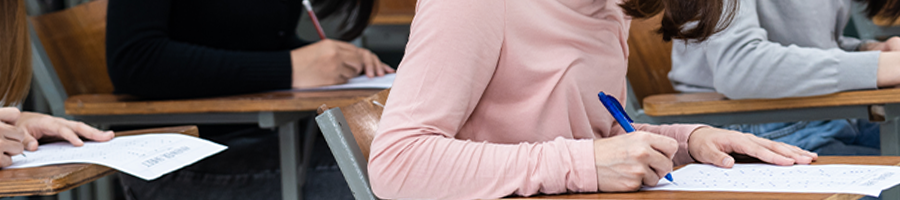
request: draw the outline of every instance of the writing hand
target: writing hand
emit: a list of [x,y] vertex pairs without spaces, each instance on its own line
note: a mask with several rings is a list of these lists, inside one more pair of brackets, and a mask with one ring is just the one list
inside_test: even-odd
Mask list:
[[346,83],[348,79],[353,78],[364,71],[368,77],[382,76],[386,73],[394,73],[393,69],[381,62],[377,56],[368,50],[360,48],[345,42],[330,40],[326,39],[291,51],[291,57],[293,68],[292,87],[297,88],[304,88],[337,84]]
[[3,135],[0,139],[0,149],[3,153],[0,157],[0,167],[6,167],[11,165],[12,163],[11,157],[15,155],[21,154],[24,148],[23,145],[23,141],[26,135],[24,131],[12,125],[19,119],[21,113],[17,108],[11,107],[4,108],[0,108],[0,126],[0,135]]
[[677,141],[669,137],[642,131],[637,131],[629,134],[594,140],[594,146],[595,166],[597,170],[598,190],[606,192],[614,192],[635,191],[640,189],[641,185],[655,186],[661,178],[671,171],[673,167],[672,159],[678,148]]
[[796,164],[808,164],[818,158],[817,154],[803,150],[798,147],[757,137],[758,136],[733,131],[715,128],[706,127],[697,129],[691,134],[688,142],[689,152],[695,160],[703,163],[707,163],[726,168],[731,168],[734,164],[734,158],[727,153],[736,153],[745,154],[759,159],[765,162],[784,166]]

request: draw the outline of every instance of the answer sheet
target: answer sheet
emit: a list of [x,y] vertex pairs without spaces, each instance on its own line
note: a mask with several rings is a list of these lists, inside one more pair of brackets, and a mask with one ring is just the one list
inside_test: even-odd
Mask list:
[[147,134],[116,137],[107,142],[87,142],[81,147],[75,147],[67,142],[58,142],[40,145],[37,151],[32,152],[24,151],[25,156],[20,154],[12,157],[13,164],[6,169],[33,167],[56,164],[73,163],[89,163],[103,165],[146,180],[152,180],[170,172],[176,170],[227,149],[226,146],[202,139],[186,135],[173,133],[164,133],[160,134]]
[[878,197],[881,191],[900,183],[900,167],[892,166],[858,165],[808,165],[778,166],[766,164],[735,164],[732,169],[726,169],[704,164],[690,164],[671,173],[674,179],[673,183],[662,178],[656,187],[645,187],[641,190],[709,191],[754,192],[781,192],[804,193],[847,193],[867,195]]
[[355,89],[386,89],[391,87],[396,75],[397,74],[386,74],[381,77],[376,77],[370,78],[364,75],[349,79],[347,83],[338,85],[325,86],[313,88],[295,89],[293,91],[305,91],[328,90]]

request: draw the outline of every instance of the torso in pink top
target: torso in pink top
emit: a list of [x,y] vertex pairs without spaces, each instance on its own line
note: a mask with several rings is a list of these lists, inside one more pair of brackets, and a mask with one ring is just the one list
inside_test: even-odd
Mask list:
[[[624,102],[626,94],[627,38],[630,18],[624,14],[615,1],[559,0],[520,1],[516,0],[420,0],[406,52],[388,101],[373,145],[369,166],[370,181],[377,196],[384,198],[495,198],[512,194],[529,195],[540,193],[588,192],[598,191],[592,139],[625,134],[596,97],[601,90]],[[636,124],[638,129],[674,137],[681,147],[675,158],[676,164],[691,161],[686,148],[687,137],[698,125],[657,126]]]

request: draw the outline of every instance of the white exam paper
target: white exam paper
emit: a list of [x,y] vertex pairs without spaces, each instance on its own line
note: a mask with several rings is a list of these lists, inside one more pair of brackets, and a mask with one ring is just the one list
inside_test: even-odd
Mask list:
[[704,164],[691,164],[671,173],[675,181],[660,180],[656,187],[645,187],[641,190],[707,191],[760,192],[822,193],[847,193],[867,195],[878,197],[881,191],[900,183],[900,167],[890,166],[858,165],[808,165],[778,166],[766,164],[735,164],[732,169],[726,169]]
[[376,77],[370,78],[364,75],[349,79],[347,83],[338,85],[325,86],[313,88],[295,89],[293,90],[298,91],[305,91],[328,90],[355,89],[386,89],[391,87],[396,75],[397,74],[386,74],[381,77]]
[[12,157],[13,164],[6,168],[21,168],[68,163],[89,163],[103,165],[138,177],[147,180],[151,180],[227,149],[226,146],[195,137],[172,133],[165,133],[161,134],[147,134],[116,137],[106,142],[96,142],[88,141],[81,147],[75,147],[67,142],[59,142],[40,145],[37,151],[32,152],[24,151],[25,156],[17,155]]

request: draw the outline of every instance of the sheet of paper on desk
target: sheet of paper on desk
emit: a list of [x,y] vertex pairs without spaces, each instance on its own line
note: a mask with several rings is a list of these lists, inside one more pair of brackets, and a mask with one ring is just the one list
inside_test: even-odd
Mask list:
[[675,181],[660,180],[656,187],[645,187],[641,190],[711,191],[754,192],[826,193],[846,193],[878,196],[882,190],[888,189],[900,182],[900,167],[892,166],[852,165],[796,165],[787,167],[764,164],[735,164],[732,169],[719,168],[711,165],[699,164],[690,164],[671,173]]
[[75,147],[67,142],[59,142],[40,145],[36,152],[25,152],[25,156],[19,155],[12,157],[13,164],[6,168],[20,168],[69,163],[89,163],[103,165],[146,180],[151,180],[227,149],[225,146],[195,137],[172,133],[163,134],[147,134],[117,137],[107,142],[87,142],[81,147]]
[[386,89],[391,87],[396,75],[397,74],[385,74],[384,76],[378,77],[370,78],[364,75],[353,78],[347,81],[348,83],[337,85],[326,86],[314,88],[294,89],[296,91],[305,91],[328,90],[357,89]]

